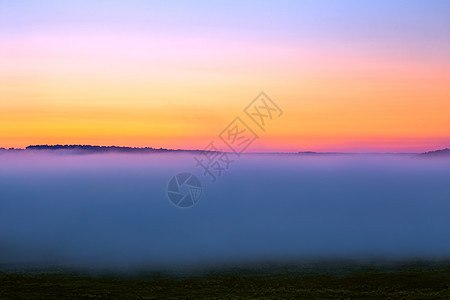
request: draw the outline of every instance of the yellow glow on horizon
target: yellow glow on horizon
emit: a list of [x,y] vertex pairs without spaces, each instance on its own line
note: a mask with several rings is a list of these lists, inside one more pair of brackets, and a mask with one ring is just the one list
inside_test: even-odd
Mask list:
[[[325,51],[328,47],[308,48],[301,44],[285,45],[224,43],[219,40],[182,38],[175,42],[162,36],[147,38],[136,36],[85,36],[81,34],[71,37],[54,36],[18,39],[17,44],[0,42],[4,53],[0,60],[0,147],[24,147],[30,144],[90,144],[143,146],[198,149],[218,134],[263,89],[285,112],[283,118],[272,123],[255,148],[277,151],[292,150],[296,148],[325,149],[328,143],[330,150],[339,148],[408,149],[428,148],[426,143],[431,139],[443,145],[450,140],[450,75],[447,64],[431,59],[425,62],[399,57],[386,58],[370,52],[348,52],[344,46]],[[405,139],[416,142],[399,143]],[[183,51],[176,50],[183,45]]]

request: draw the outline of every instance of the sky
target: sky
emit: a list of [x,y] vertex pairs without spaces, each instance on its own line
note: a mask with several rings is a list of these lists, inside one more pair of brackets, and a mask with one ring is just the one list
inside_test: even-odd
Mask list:
[[85,144],[196,149],[203,148],[221,132],[236,116],[244,116],[243,109],[263,90],[283,111],[283,115],[273,120],[264,132],[255,129],[259,137],[249,150],[268,151],[418,152],[450,147],[450,1],[443,1],[241,1],[14,1],[0,0],[0,147],[24,147],[31,144]]

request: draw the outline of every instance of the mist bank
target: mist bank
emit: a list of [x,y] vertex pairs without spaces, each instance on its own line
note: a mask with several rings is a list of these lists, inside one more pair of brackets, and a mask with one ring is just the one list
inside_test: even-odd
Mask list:
[[[83,267],[114,268],[175,268],[183,266],[249,263],[259,261],[292,261],[317,259],[450,259],[450,161],[446,159],[422,159],[409,155],[242,155],[213,183],[194,162],[194,155],[187,153],[156,153],[149,155],[136,155],[107,153],[84,156],[32,152],[0,154],[0,265],[28,264],[45,266],[57,264]],[[176,174],[189,171],[201,180],[203,187],[202,197],[196,205],[187,209],[179,209],[169,202],[166,193],[167,182]]]
[[[163,148],[143,147],[111,146],[87,145],[61,145],[57,144],[55,145],[30,145],[24,148],[4,148],[0,147],[0,154],[10,152],[21,152],[25,151],[30,152],[34,152],[58,154],[102,154],[106,153],[147,154],[151,154],[165,152],[174,152],[196,154],[203,152],[212,152],[207,150],[197,149],[169,149]],[[429,151],[421,153],[403,153],[399,152],[395,153],[369,153],[365,152],[361,153],[343,152],[317,152],[311,151],[289,152],[254,152],[248,154],[270,154],[321,155],[358,155],[365,155],[369,154],[376,155],[383,155],[388,154],[392,155],[396,154],[403,155],[418,155],[430,157],[450,157],[450,149],[446,148],[445,149]]]

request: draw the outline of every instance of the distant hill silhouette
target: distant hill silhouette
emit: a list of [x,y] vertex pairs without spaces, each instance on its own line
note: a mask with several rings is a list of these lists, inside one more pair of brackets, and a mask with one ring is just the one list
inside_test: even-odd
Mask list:
[[9,151],[23,151],[26,149],[16,148],[8,148],[10,149],[6,148],[0,148],[0,152]]
[[346,154],[352,154],[354,153],[337,152],[322,152],[306,151],[296,153],[299,155],[329,155]]
[[[182,152],[197,153],[208,152],[210,151],[198,150],[172,149],[145,147],[133,147],[111,146],[80,145],[29,145],[25,149],[15,148],[0,148],[0,152],[38,151],[67,151],[80,154],[87,153],[105,153],[109,152],[118,153],[147,153],[170,152]],[[312,155],[330,155],[343,154],[347,155],[382,154],[402,154],[417,155],[420,157],[450,157],[450,149],[445,149],[425,152],[420,154],[416,153],[356,153],[334,152],[320,152],[306,151],[293,153],[279,152],[271,152],[273,153],[264,152],[258,154],[283,154]]]
[[175,151],[184,152],[200,152],[200,150],[194,150],[172,149],[168,149],[160,148],[158,149],[150,147],[145,147],[141,148],[137,147],[106,146],[80,145],[31,145],[27,147],[26,146],[26,150],[33,151],[41,151],[46,150],[53,151],[62,150],[66,150],[83,153],[83,152],[92,153],[118,152],[119,153],[144,153],[167,152]]
[[445,149],[432,151],[431,151],[420,154],[420,156],[425,157],[425,156],[430,157],[450,157],[450,149],[448,148]]

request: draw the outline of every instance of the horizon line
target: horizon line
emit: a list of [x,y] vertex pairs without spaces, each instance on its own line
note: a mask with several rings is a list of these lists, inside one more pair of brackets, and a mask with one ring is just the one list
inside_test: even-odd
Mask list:
[[[7,147],[0,147],[0,150],[22,151],[31,150],[70,150],[69,147],[78,147],[109,148],[114,148],[132,150],[143,150],[166,151],[176,151],[197,152],[206,151],[208,150],[196,149],[184,149],[180,148],[176,149],[172,148],[157,148],[149,146],[141,147],[126,146],[108,145],[75,144],[51,144],[53,145],[45,144],[35,145],[29,145],[24,148]],[[447,148],[441,149],[430,150],[422,152],[389,152],[391,151],[383,152],[351,152],[329,151],[298,151],[294,152],[290,151],[263,151],[245,152],[240,154],[303,154],[307,155],[322,154],[368,154],[366,155],[375,154],[418,154],[449,149]],[[233,153],[232,151],[228,151],[229,153]],[[220,151],[223,152],[228,152],[226,151]],[[47,147],[49,149],[44,149]],[[55,147],[60,147],[57,149]]]

